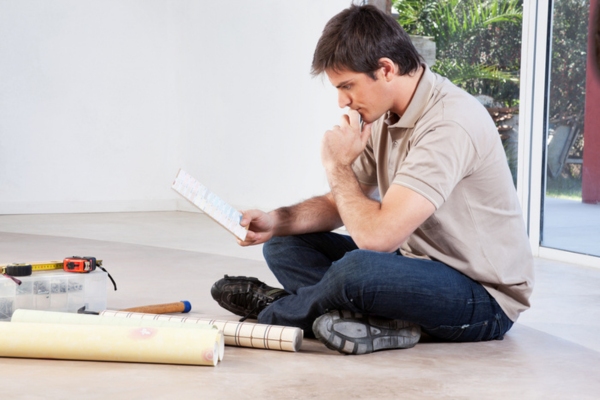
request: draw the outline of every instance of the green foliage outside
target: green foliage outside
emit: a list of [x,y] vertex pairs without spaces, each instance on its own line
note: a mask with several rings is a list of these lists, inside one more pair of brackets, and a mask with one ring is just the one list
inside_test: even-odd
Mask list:
[[498,103],[507,107],[518,105],[521,44],[522,0],[393,0],[393,6],[398,14],[398,22],[411,35],[432,36],[436,44],[436,63],[430,69],[444,76],[473,95],[486,95],[491,97]]
[[566,120],[575,119],[577,123],[583,124],[583,117],[585,102],[586,67],[589,7],[589,0],[554,0],[552,33],[549,116],[550,121],[555,122]]
[[[551,63],[549,89],[549,128],[552,129],[560,125],[583,128],[584,120],[586,73],[587,43],[588,35],[589,0],[554,0],[553,7],[551,53]],[[547,195],[554,197],[568,197],[581,199],[581,164],[566,164],[560,175],[554,178],[548,176],[547,185]],[[569,152],[569,156],[573,158],[581,158],[583,154],[583,135],[579,135]]]
[[581,201],[582,197],[581,180],[567,176],[563,176],[553,177],[548,174],[546,184],[546,196],[549,197]]

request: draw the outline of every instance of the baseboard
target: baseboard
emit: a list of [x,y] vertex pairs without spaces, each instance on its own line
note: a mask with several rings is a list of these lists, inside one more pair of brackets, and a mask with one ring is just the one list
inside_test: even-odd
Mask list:
[[80,213],[131,212],[166,211],[197,211],[194,206],[188,205],[186,201],[178,199],[164,199],[162,200],[139,200],[117,201],[92,201],[70,202],[5,202],[0,201],[0,214],[8,215],[11,214],[57,214]]

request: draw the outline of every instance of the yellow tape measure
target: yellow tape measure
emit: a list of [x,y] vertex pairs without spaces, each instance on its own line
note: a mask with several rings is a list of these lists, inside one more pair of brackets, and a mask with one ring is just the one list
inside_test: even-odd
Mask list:
[[[4,264],[0,265],[0,273],[9,275],[14,276],[27,276],[36,271],[42,271],[59,269],[63,269],[64,263],[63,261],[45,261],[43,262],[24,263],[20,263]],[[101,266],[102,264],[102,260],[96,260],[96,265]]]

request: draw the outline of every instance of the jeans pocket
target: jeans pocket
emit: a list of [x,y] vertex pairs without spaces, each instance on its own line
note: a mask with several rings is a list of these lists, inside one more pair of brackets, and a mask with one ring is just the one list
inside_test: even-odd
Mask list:
[[[491,321],[486,320],[472,324],[466,324],[459,326],[451,326],[443,325],[433,328],[424,329],[426,333],[436,338],[449,341],[460,342],[475,342],[483,340],[489,340],[489,337],[484,338],[486,332],[490,332],[489,326]],[[495,329],[496,321],[492,321],[493,326],[492,333]]]

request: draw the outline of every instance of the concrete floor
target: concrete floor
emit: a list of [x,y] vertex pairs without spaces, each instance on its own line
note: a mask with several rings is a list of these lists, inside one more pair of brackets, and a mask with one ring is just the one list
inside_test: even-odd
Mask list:
[[[532,300],[533,308],[524,313],[503,341],[463,344],[439,343],[425,339],[412,349],[377,352],[363,356],[345,356],[327,349],[316,340],[305,339],[301,351],[295,353],[226,346],[224,359],[217,367],[124,363],[0,358],[0,399],[193,399],[202,398],[221,399],[290,398],[346,399],[447,398],[596,399],[600,397],[600,339],[600,270],[537,259],[536,263],[537,281]],[[210,285],[225,274],[256,276],[272,285],[277,284],[261,257],[260,248],[239,248],[233,237],[202,214],[178,212],[78,214],[60,215],[0,215],[0,263],[57,259],[73,255],[92,255],[102,259],[105,266],[117,281],[118,291],[108,290],[108,309],[118,309],[187,299],[193,304],[192,315],[236,319],[213,301],[209,293]]]
[[596,256],[600,256],[600,204],[585,204],[580,201],[546,197],[544,205],[544,211],[542,243],[544,247],[552,248]]

